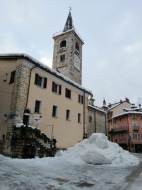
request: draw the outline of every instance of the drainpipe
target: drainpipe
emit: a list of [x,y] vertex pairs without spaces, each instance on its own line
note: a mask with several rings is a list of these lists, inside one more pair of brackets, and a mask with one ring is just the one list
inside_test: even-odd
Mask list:
[[28,101],[29,95],[30,86],[31,80],[31,74],[33,69],[37,67],[38,66],[35,66],[31,68],[30,73],[29,80],[29,84],[28,88],[27,97],[25,109],[27,108]]
[[108,138],[107,126],[107,113],[105,113],[105,133]]
[[130,140],[129,127],[129,122],[128,115],[127,113],[127,117],[128,127],[128,149],[130,153]]
[[87,134],[86,136],[85,129],[85,92],[84,90],[83,99],[83,139],[86,138]]
[[96,123],[97,125],[96,120],[96,110],[95,108],[94,114],[94,118],[95,122],[94,120],[95,128],[95,134],[96,132]]

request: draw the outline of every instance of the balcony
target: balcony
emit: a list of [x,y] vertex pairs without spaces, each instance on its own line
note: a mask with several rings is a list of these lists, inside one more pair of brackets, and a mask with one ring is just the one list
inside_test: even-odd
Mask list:
[[131,126],[133,127],[133,131],[138,131],[139,130],[139,126]]
[[122,133],[127,133],[128,131],[128,127],[122,126],[124,127],[114,128],[109,131],[109,134]]

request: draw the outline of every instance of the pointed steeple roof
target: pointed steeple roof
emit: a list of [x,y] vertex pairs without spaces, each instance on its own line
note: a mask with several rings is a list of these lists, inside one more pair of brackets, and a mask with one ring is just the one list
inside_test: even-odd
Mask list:
[[69,13],[64,27],[63,32],[65,32],[69,30],[74,29],[73,21],[71,13],[71,9],[70,8]]

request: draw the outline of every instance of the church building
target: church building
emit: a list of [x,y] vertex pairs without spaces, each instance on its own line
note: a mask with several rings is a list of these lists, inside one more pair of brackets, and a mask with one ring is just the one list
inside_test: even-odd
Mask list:
[[[82,46],[84,43],[82,39],[75,29],[73,23],[71,12],[69,12],[68,18],[62,31],[53,35],[54,43],[53,64],[52,69],[31,57],[31,56],[24,54],[0,54],[0,94],[1,98],[0,105],[0,144],[4,146],[1,150],[3,154],[15,157],[23,157],[26,145],[29,151],[29,143],[31,146],[36,146],[36,142],[42,140],[38,139],[29,142],[32,135],[28,136],[24,132],[24,138],[22,133],[15,133],[14,129],[18,130],[18,127],[22,126],[30,128],[31,130],[36,130],[36,135],[40,131],[43,137],[44,133],[49,140],[56,139],[56,146],[62,149],[70,147],[83,140],[87,135],[88,111],[88,99],[93,93],[82,86]],[[27,141],[22,139],[27,137]],[[16,142],[20,142],[17,146]]]

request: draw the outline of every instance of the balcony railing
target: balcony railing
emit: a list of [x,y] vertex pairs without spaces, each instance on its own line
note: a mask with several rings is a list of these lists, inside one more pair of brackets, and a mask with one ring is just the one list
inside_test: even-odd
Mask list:
[[138,131],[139,130],[139,126],[133,126],[133,131]]
[[120,133],[124,133],[128,132],[128,127],[123,127],[125,126],[117,128],[112,128],[109,132],[109,134]]

